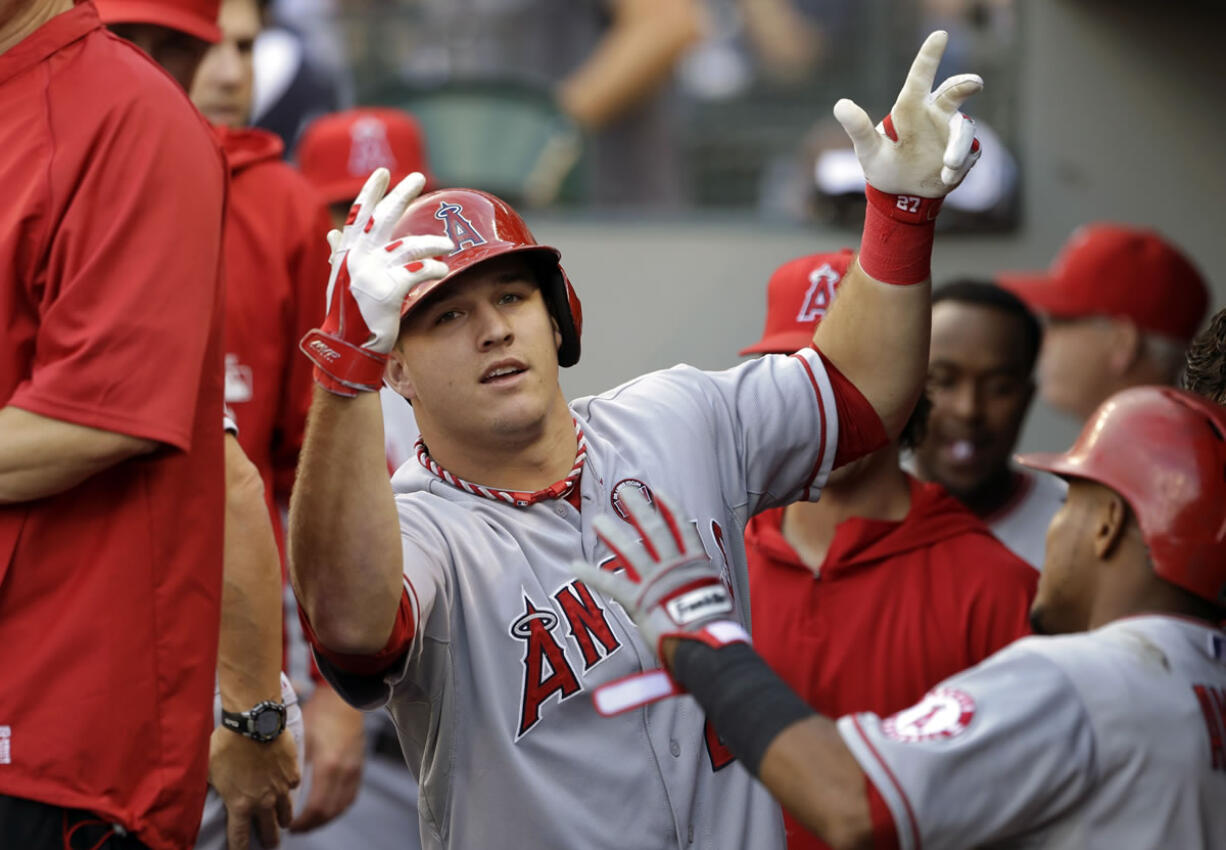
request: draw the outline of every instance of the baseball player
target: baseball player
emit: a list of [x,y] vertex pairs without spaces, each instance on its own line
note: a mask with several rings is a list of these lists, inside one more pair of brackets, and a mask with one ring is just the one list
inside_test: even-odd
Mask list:
[[104,30],[93,2],[15,0],[0,14],[0,181],[5,194],[0,242],[0,598],[0,848],[181,849],[194,839],[205,791],[222,575],[223,495],[221,249],[225,170],[205,124],[181,91],[143,54]]
[[[874,188],[861,253],[813,347],[711,374],[680,365],[568,405],[558,384],[558,369],[579,359],[580,305],[553,249],[536,243],[518,216],[497,198],[472,190],[448,190],[415,198],[425,180],[414,174],[384,198],[388,172],[376,171],[359,195],[344,232],[334,232],[328,318],[301,343],[316,365],[316,390],[291,511],[291,571],[321,666],[339,691],[358,706],[391,710],[408,765],[417,778],[423,847],[779,848],[784,840],[778,808],[740,764],[731,763],[693,701],[672,700],[601,722],[583,692],[653,667],[652,650],[623,612],[571,576],[566,563],[583,556],[615,566],[619,554],[598,544],[591,521],[605,510],[623,511],[628,497],[662,488],[685,493],[682,509],[735,588],[737,621],[749,622],[742,530],[749,515],[798,498],[816,498],[831,469],[876,448],[900,430],[922,385],[929,324],[929,270],[935,209],[976,159],[973,126],[957,109],[983,83],[969,74],[931,88],[946,36],[937,32],[924,42],[891,113],[878,130],[856,104],[841,100],[835,108],[858,148]],[[385,380],[412,402],[421,433],[416,459],[387,483],[377,389]],[[645,272],[627,257],[627,274]]]
[[1022,461],[1069,478],[1069,496],[1047,534],[1047,556],[1031,616],[1038,637],[1026,638],[934,688],[917,704],[887,717],[858,712],[835,720],[815,714],[775,676],[746,643],[721,646],[711,637],[736,632],[720,567],[711,563],[673,506],[656,493],[658,513],[640,499],[626,501],[643,546],[611,515],[597,521],[596,533],[624,555],[626,573],[616,575],[579,562],[574,571],[591,587],[618,599],[660,651],[677,682],[698,700],[727,744],[797,818],[834,847],[963,848],[1221,848],[1226,844],[1226,635],[1219,626],[1226,617],[1226,476],[1226,410],[1194,394],[1159,386],[1120,391],[1099,407],[1072,448],[1062,455],[1031,455]]
[[[989,529],[938,484],[919,482],[899,467],[899,452],[922,437],[929,404],[922,396],[898,439],[859,460],[832,471],[819,501],[800,501],[752,516],[745,533],[756,649],[780,676],[818,712],[833,716],[864,710],[886,715],[911,705],[936,683],[979,662],[1029,632],[1028,614],[1038,574],[994,537]],[[851,251],[802,256],[781,265],[769,278],[767,324],[762,337],[740,354],[789,353],[807,345],[836,298]],[[785,815],[789,850],[826,847],[800,824]],[[891,623],[888,631],[877,628],[882,620]]]
[[926,436],[907,461],[920,478],[941,484],[979,517],[1006,546],[1037,569],[1042,568],[1045,530],[1065,498],[1066,484],[1055,476],[1019,467],[1010,460],[1034,394],[1033,371],[1043,338],[1041,324],[1017,296],[989,282],[959,279],[934,290],[927,393],[932,403]]
[[1226,405],[1226,309],[1218,311],[1211,319],[1208,327],[1192,341],[1187,350],[1185,366],[1181,379],[1181,387],[1205,396],[1219,404]]

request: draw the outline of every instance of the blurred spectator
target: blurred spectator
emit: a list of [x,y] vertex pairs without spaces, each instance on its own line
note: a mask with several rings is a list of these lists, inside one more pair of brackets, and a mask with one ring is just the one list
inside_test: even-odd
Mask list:
[[1033,374],[1042,338],[1040,322],[1016,296],[988,282],[961,279],[936,289],[933,296],[932,331],[927,392],[932,405],[925,437],[913,454],[914,471],[922,480],[938,482],[984,522],[1006,546],[1037,569],[1043,566],[1047,525],[1064,500],[1067,484],[1053,475],[1016,466],[1011,459],[1034,394]]
[[1226,308],[1215,314],[1206,330],[1194,339],[1187,350],[1185,367],[1181,380],[1182,387],[1210,398],[1219,404],[1226,405]]
[[[0,299],[0,589],[0,848],[22,849],[181,850],[194,840],[206,789],[222,577],[223,498],[221,247],[225,190],[224,165],[204,123],[181,89],[137,50],[104,30],[94,3],[65,0],[7,0],[0,15],[0,108],[4,113],[1,173],[6,196],[0,242],[3,291]],[[217,28],[205,17],[193,33],[164,46],[168,55],[199,57]]]
[[[921,484],[899,468],[899,451],[917,441],[925,424],[926,401],[922,398],[899,440],[843,466],[838,459],[818,502],[798,502],[753,516],[746,528],[754,645],[770,665],[817,710],[829,716],[870,710],[885,716],[912,704],[941,679],[975,664],[1029,631],[1028,612],[1038,574],[996,540],[986,526],[936,484]],[[851,258],[851,251],[802,257],[782,265],[770,278],[764,337],[741,354],[791,353],[810,344],[815,328],[830,307]],[[827,846],[787,815],[788,850]]]
[[254,73],[252,109],[250,123],[275,134],[281,139],[287,152],[294,150],[303,130],[315,117],[338,109],[345,100],[346,82],[344,75],[328,66],[317,63],[302,36],[291,27],[273,26],[261,30],[255,42],[253,55]]
[[1039,392],[1043,400],[1053,407],[1084,420],[1109,396],[1132,385],[1173,384],[1183,363],[1186,346],[1204,320],[1208,306],[1208,289],[1198,270],[1177,248],[1153,231],[1108,223],[1093,223],[1075,231],[1048,272],[1001,274],[999,283],[1019,296],[1048,320],[1039,362]]
[[425,137],[417,120],[406,112],[389,108],[357,108],[320,117],[307,127],[296,152],[296,159],[303,174],[329,206],[334,226],[342,227],[352,202],[374,169],[385,166],[391,173],[392,186],[414,171],[423,173],[427,178],[426,192],[432,190]]
[[[400,75],[416,86],[436,86],[495,81],[506,86],[525,85],[553,93],[558,109],[587,134],[587,169],[583,175],[591,201],[606,205],[637,204],[674,205],[680,201],[680,180],[672,134],[675,110],[668,95],[670,78],[680,57],[703,34],[704,18],[701,0],[414,0],[406,4],[406,42],[399,45]],[[496,145],[517,143],[504,137],[468,141]],[[427,125],[431,133],[446,130]],[[451,144],[440,136],[436,144]]]

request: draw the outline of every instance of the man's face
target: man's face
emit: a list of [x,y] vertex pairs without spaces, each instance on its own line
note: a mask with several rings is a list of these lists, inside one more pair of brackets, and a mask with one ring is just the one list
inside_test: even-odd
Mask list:
[[997,480],[1007,468],[1034,391],[1026,360],[1025,343],[1021,322],[1003,311],[991,307],[949,300],[938,302],[933,309],[927,393],[932,404],[927,435],[914,454],[923,477],[937,481],[960,498],[973,498],[981,487]]
[[225,0],[221,5],[218,22],[222,35],[221,41],[209,48],[202,61],[191,91],[191,99],[211,123],[236,128],[246,126],[250,120],[253,86],[253,49],[255,40],[261,28],[260,14],[255,0]]
[[1102,517],[1106,498],[1110,491],[1096,483],[1074,479],[1069,484],[1067,500],[1051,521],[1047,534],[1045,560],[1030,613],[1031,628],[1038,634],[1060,634],[1083,631],[1089,627],[1091,604],[1093,600],[1096,557],[1094,551],[1094,537],[1096,525]]
[[117,35],[131,42],[147,54],[166,71],[187,91],[191,91],[194,76],[209,45],[202,40],[181,31],[153,24],[135,23],[119,23],[109,25],[109,29]]
[[403,324],[393,356],[402,367],[402,380],[396,381],[396,388],[410,400],[424,432],[432,425],[475,440],[528,434],[541,425],[562,394],[558,382],[557,349],[562,339],[529,265],[517,256],[503,256],[480,263],[453,278],[436,298],[426,299]]
[[1048,322],[1038,363],[1038,384],[1040,396],[1047,405],[1083,420],[1087,419],[1111,391],[1115,379],[1117,354],[1116,330],[1111,320],[1095,317],[1080,319],[1053,319]]

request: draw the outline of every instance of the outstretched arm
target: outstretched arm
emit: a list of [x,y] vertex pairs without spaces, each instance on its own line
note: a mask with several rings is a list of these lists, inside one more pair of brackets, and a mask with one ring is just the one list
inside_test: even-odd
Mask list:
[[876,128],[863,110],[848,100],[839,100],[833,111],[853,142],[868,184],[865,228],[858,257],[841,284],[838,298],[814,335],[814,343],[869,401],[892,437],[901,432],[921,389],[926,371],[930,323],[930,262],[935,218],[943,197],[958,185],[978,156],[972,122],[958,112],[960,105],[983,86],[978,75],[952,77],[932,92],[935,74],[947,40],[944,31],[931,34],[920,49],[891,113]]
[[328,287],[329,312],[322,326],[303,337],[301,349],[315,364],[315,389],[290,510],[290,572],[295,592],[319,643],[336,654],[374,656],[384,649],[393,631],[402,595],[402,560],[399,524],[386,466],[379,390],[387,357],[399,332],[400,308],[407,292],[418,283],[446,275],[446,265],[428,258],[449,252],[453,246],[445,237],[408,237],[391,243],[391,234],[400,216],[425,183],[421,174],[410,175],[384,198],[390,174],[378,168],[360,192],[343,233],[332,231],[332,275]]
[[[600,516],[593,523],[599,537],[628,566],[616,574],[582,562],[572,563],[572,570],[586,584],[622,605],[682,688],[696,699],[729,749],[804,825],[836,848],[871,847],[872,825],[864,774],[829,719],[816,715],[765,663],[748,644],[744,630],[732,619],[731,597],[693,529],[680,515],[667,495],[654,492],[655,507],[636,491],[622,500],[634,536],[610,516]],[[625,679],[596,691],[596,705],[602,713],[615,713],[670,694],[661,688],[645,699],[618,701],[608,696],[626,690]]]

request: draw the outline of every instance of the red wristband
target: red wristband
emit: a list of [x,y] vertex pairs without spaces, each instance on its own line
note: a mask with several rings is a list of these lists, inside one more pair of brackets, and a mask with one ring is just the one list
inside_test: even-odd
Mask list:
[[909,285],[921,283],[929,278],[936,216],[944,199],[884,193],[866,184],[867,203],[864,228],[858,261],[862,270],[875,280],[896,285]]
[[339,395],[351,397],[362,391],[377,392],[381,387],[388,356],[363,349],[319,329],[313,329],[303,336],[299,348],[315,365],[314,376],[317,383],[325,389]]

